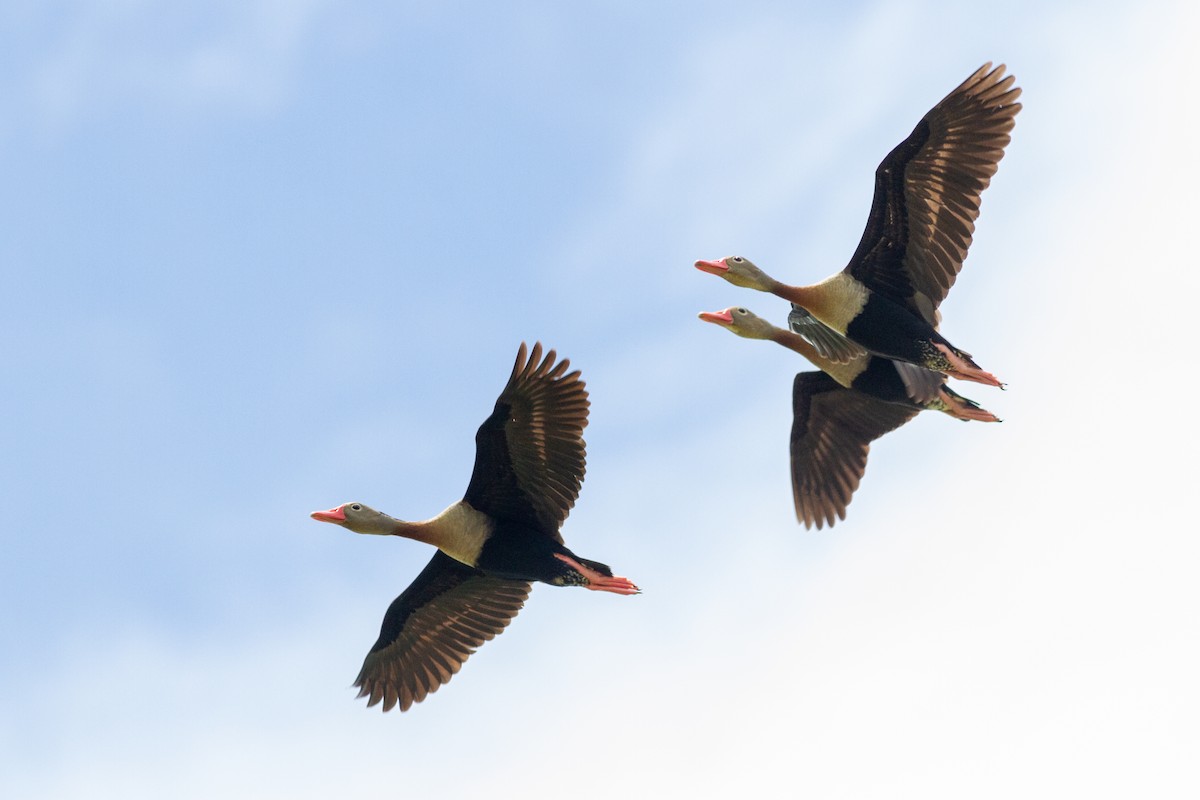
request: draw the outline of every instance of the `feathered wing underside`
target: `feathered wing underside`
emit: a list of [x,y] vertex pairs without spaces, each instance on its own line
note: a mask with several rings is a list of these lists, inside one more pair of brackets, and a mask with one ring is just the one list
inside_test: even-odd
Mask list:
[[387,609],[379,638],[366,657],[355,684],[360,690],[359,697],[368,697],[368,707],[382,702],[385,712],[398,705],[403,712],[449,681],[471,654],[486,641],[501,633],[522,607],[531,590],[531,583],[486,576],[438,551],[414,581]]
[[870,443],[913,418],[918,410],[881,401],[851,389],[844,388],[823,372],[804,372],[796,375],[793,388],[793,424],[790,441],[791,473],[796,516],[805,526],[821,528],[845,519],[846,509],[865,472]]
[[803,307],[793,303],[788,318],[789,327],[812,344],[820,355],[836,363],[849,363],[867,354],[866,349],[821,322]]
[[947,378],[944,374],[906,362],[892,361],[905,387],[908,398],[921,405],[925,405],[937,398]]
[[561,541],[558,530],[578,497],[585,471],[586,453],[582,432],[587,423],[589,405],[588,394],[578,371],[568,372],[569,360],[556,361],[554,349],[542,356],[542,345],[536,342],[527,358],[527,346],[522,342],[511,377],[499,397],[492,415],[483,423],[476,436],[477,450],[474,471],[464,499],[473,507],[498,519],[522,522],[540,528]]
[[992,69],[989,61],[926,114],[907,139],[891,151],[877,168],[873,203],[863,237],[846,270],[874,290],[903,305],[936,327],[938,320],[937,309],[955,281],[971,243],[980,207],[980,198],[998,167],[1022,104],[1016,102],[1022,91],[1013,86],[1014,76],[1004,76],[1004,64]]

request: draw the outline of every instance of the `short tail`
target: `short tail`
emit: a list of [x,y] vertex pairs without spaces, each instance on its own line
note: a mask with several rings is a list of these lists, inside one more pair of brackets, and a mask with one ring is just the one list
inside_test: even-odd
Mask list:
[[941,390],[952,399],[955,403],[975,409],[981,408],[980,404],[956,392],[948,386],[942,386]]
[[940,389],[938,398],[933,401],[929,407],[934,410],[938,410],[964,421],[972,420],[988,422],[1001,422],[1000,418],[983,408],[976,402],[959,394],[944,384]]
[[576,556],[575,558],[583,565],[607,577],[613,577],[614,574],[609,566],[602,563]]

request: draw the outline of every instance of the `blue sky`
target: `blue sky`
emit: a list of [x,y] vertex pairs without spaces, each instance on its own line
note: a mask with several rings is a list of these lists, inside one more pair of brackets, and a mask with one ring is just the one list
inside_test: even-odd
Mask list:
[[[307,2],[9,2],[0,12],[0,273],[3,277],[0,579],[0,795],[7,797],[324,797],[364,793],[456,797],[571,783],[574,795],[890,797],[1195,796],[1200,750],[1194,464],[1186,343],[1196,279],[1193,48],[1200,16],[1188,3],[845,4],[836,14],[815,3],[410,4]],[[1012,143],[987,194],[970,257],[944,308],[943,330],[1011,388],[958,387],[1007,421],[969,426],[929,413],[877,443],[846,522],[821,533],[795,525],[786,470],[791,374],[807,366],[786,350],[725,335],[694,315],[738,303],[781,321],[787,305],[697,273],[692,261],[738,253],[799,284],[843,267],[864,225],[875,165],[931,105],[987,59],[1007,63],[1025,92]],[[519,342],[538,339],[572,359],[591,390],[587,481],[563,533],[574,550],[637,580],[646,593],[627,599],[539,586],[509,631],[480,650],[451,684],[404,716],[367,711],[349,688],[387,605],[430,557],[421,544],[356,536],[309,520],[306,513],[354,498],[407,518],[427,518],[463,494],[475,435],[506,378]]]

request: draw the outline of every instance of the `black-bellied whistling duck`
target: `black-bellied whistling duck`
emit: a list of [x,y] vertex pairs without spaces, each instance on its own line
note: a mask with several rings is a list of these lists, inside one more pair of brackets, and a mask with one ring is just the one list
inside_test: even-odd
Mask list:
[[812,343],[795,332],[774,326],[743,307],[732,307],[719,312],[701,312],[700,319],[718,325],[744,338],[770,340],[801,354],[823,371],[797,373],[793,387],[793,424],[790,437],[791,473],[796,516],[807,527],[833,526],[837,519],[845,520],[846,509],[863,476],[871,442],[909,421],[921,410],[937,410],[961,420],[1000,421],[996,416],[945,386],[945,375],[924,368],[863,353],[847,362],[835,362],[821,355]]
[[[713,261],[696,261],[696,267],[740,286],[772,293],[805,309],[828,327],[873,353],[923,366],[958,378],[1001,387],[1001,383],[938,333],[938,307],[957,277],[971,243],[981,195],[995,173],[1021,105],[1016,101],[1022,90],[1012,87],[1014,78],[988,62],[925,115],[907,139],[894,148],[876,169],[874,202],[859,246],[843,271],[812,286],[791,286],[775,280],[744,257],[733,256]],[[827,356],[838,357],[830,350],[823,350]]]
[[522,607],[534,581],[630,595],[640,591],[628,578],[615,577],[606,565],[579,557],[565,547],[559,529],[578,496],[585,470],[585,444],[581,433],[587,422],[589,400],[578,370],[568,373],[569,361],[549,350],[542,360],[542,345],[536,342],[530,354],[522,343],[511,375],[491,414],[477,431],[475,467],[464,498],[424,523],[400,521],[357,502],[310,514],[314,519],[337,524],[359,533],[401,536],[437,546],[438,551],[417,578],[387,609],[379,637],[367,655],[355,684],[371,706],[382,701],[384,712],[398,705],[403,712],[445,684],[480,645],[500,633]]

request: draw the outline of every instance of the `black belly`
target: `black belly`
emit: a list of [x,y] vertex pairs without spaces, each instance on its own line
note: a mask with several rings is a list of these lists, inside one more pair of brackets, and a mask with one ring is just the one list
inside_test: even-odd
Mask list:
[[917,364],[924,363],[930,350],[930,342],[946,343],[944,339],[928,324],[902,306],[877,293],[872,293],[858,315],[847,327],[846,336],[874,353]]
[[906,388],[894,362],[889,359],[877,356],[871,358],[867,367],[852,381],[851,388],[883,401],[915,408],[921,408],[909,398]]
[[540,581],[551,583],[569,569],[564,563],[554,557],[555,553],[571,554],[568,550],[544,532],[521,525],[511,525],[500,522],[484,545],[477,560],[476,567],[489,575],[503,578]]

